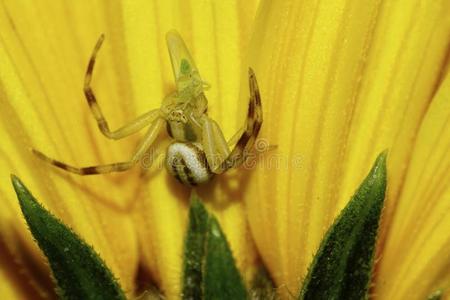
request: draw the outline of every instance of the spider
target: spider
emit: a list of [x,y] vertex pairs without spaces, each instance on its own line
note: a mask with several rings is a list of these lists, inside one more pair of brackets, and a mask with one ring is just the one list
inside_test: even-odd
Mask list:
[[216,174],[220,174],[231,168],[236,168],[244,162],[249,151],[253,146],[262,125],[262,109],[259,90],[254,72],[249,67],[249,81],[250,97],[246,121],[244,126],[227,142],[218,124],[207,115],[207,101],[204,91],[210,86],[202,80],[190,54],[182,38],[176,31],[172,30],[166,34],[166,39],[176,83],[176,91],[165,97],[160,108],[145,113],[129,123],[114,131],[111,131],[91,87],[91,80],[97,54],[104,40],[103,33],[99,38],[92,52],[85,76],[84,87],[84,92],[87,102],[100,130],[107,138],[118,140],[137,132],[147,126],[149,128],[129,161],[78,168],[51,158],[36,149],[32,149],[33,153],[38,157],[54,166],[75,174],[84,175],[100,174],[125,171],[136,165],[147,152],[165,124],[169,135],[174,140],[167,148],[165,159],[165,165],[169,172],[182,183],[189,186],[193,186],[208,182]]

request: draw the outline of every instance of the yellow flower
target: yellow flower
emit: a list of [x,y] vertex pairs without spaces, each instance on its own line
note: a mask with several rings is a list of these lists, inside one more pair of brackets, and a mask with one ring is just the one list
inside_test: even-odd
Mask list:
[[[210,105],[209,114],[219,122],[227,138],[243,124],[247,102],[246,68],[254,67],[263,96],[264,122],[260,138],[277,148],[259,155],[257,167],[223,176],[198,192],[219,220],[229,240],[240,270],[250,279],[256,262],[256,252],[247,227],[246,216],[258,251],[283,297],[296,293],[324,233],[362,180],[378,152],[389,148],[388,193],[381,234],[373,292],[378,299],[422,299],[435,290],[450,288],[450,230],[450,158],[447,154],[450,142],[450,77],[447,66],[450,38],[450,4],[447,0],[427,1],[396,0],[262,1],[256,14],[257,1],[86,1],[23,2],[5,1],[0,9],[0,171],[2,206],[0,210],[0,280],[0,294],[16,300],[51,295],[51,282],[44,275],[48,270],[25,225],[9,182],[9,173],[17,173],[45,206],[67,223],[98,251],[119,279],[129,297],[142,288],[141,278],[148,272],[170,300],[180,294],[183,237],[186,226],[188,190],[177,183],[162,168],[155,168],[143,179],[138,169],[122,174],[88,177],[77,177],[54,170],[31,155],[28,147],[36,147],[51,156],[80,166],[126,160],[131,154],[140,135],[117,142],[107,140],[100,134],[84,100],[82,90],[83,76],[91,50],[100,33],[106,33],[106,44],[99,54],[93,80],[94,89],[111,127],[116,128],[143,112],[157,107],[174,85],[163,35],[173,27],[180,32],[191,50],[202,76],[213,87],[207,93]],[[165,144],[160,140],[158,149],[163,152]]]
[[[323,235],[364,177],[378,153],[388,148],[388,189],[377,259],[378,263],[373,284],[373,294],[380,299],[422,299],[439,287],[450,293],[450,201],[450,154],[450,76],[447,68],[450,38],[450,2],[446,1],[341,1],[264,1],[257,16],[250,57],[262,89],[265,121],[261,136],[277,146],[276,155],[261,158],[260,165],[253,173],[244,197],[251,229],[259,252],[283,295],[296,294]],[[273,168],[275,159],[280,165]]]

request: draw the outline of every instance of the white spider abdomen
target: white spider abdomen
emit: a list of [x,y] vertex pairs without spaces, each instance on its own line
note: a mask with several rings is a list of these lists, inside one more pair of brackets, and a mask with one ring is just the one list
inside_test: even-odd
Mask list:
[[167,148],[166,163],[166,167],[169,172],[182,183],[191,186],[199,185],[208,181],[212,178],[213,174],[209,168],[204,151],[199,143],[178,142],[174,142]]

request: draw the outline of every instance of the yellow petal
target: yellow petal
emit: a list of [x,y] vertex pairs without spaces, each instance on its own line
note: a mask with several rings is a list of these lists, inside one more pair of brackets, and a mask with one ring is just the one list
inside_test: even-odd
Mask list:
[[[75,3],[62,2],[23,4],[19,2],[4,3],[0,10],[0,67],[0,109],[1,164],[0,177],[5,186],[2,190],[2,199],[11,203],[15,225],[26,247],[34,250],[34,258],[42,262],[42,258],[24,225],[15,195],[9,185],[9,173],[15,173],[22,178],[36,196],[48,208],[68,224],[99,252],[118,277],[127,293],[133,291],[138,258],[137,243],[131,218],[123,206],[130,198],[130,190],[135,189],[133,181],[125,180],[126,176],[112,176],[84,178],[63,174],[41,162],[31,155],[29,148],[35,147],[50,155],[76,165],[84,165],[125,159],[123,154],[131,151],[133,145],[118,144],[108,148],[109,142],[99,134],[83,97],[82,86],[85,67],[96,38],[102,31],[112,37],[119,35],[106,29],[121,25],[120,10],[111,11],[111,7],[107,2],[97,5],[84,1]],[[124,87],[128,81],[127,76],[119,81],[118,77],[127,66],[107,47],[103,50],[98,72],[94,84],[102,103],[110,101],[112,105],[105,105],[105,112],[114,127],[130,115],[133,111],[121,109],[117,104],[122,102],[122,98],[130,99],[124,88],[110,90],[111,86]],[[124,49],[124,41],[120,46],[116,46],[117,52]],[[87,26],[86,18],[97,21]],[[118,71],[106,72],[107,68],[114,68]]]
[[[33,261],[29,259],[27,251],[24,252],[23,245],[18,239],[13,236],[15,232],[11,218],[4,218],[4,213],[0,219],[0,225],[2,229],[2,235],[8,228],[9,237],[7,238],[3,235],[0,244],[0,295],[5,299],[15,299],[19,300],[34,299],[56,299],[54,292],[54,288],[51,279],[48,275],[48,269],[42,270],[37,268]],[[16,243],[10,243],[13,239]]]
[[1,269],[0,271],[0,279],[2,280],[2,284],[0,287],[0,291],[2,295],[8,299],[17,299],[19,300],[26,299],[26,295],[23,295],[23,292],[19,289],[11,284],[9,281],[10,280],[7,276]]
[[375,287],[375,294],[382,299],[424,299],[435,290],[440,289],[450,293],[450,275],[448,271],[450,266],[450,201],[450,153],[450,73],[447,77],[438,91],[426,113],[417,136],[403,187],[401,188],[399,200],[389,228],[388,235],[382,254]]
[[[20,283],[14,281],[14,277],[13,279],[10,274],[3,269],[0,269],[0,279],[2,283],[0,286],[0,294],[6,299],[12,299],[23,300],[27,299],[32,296],[32,294],[28,294],[28,296],[24,289],[20,284]],[[2,262],[3,265],[6,262]]]
[[282,294],[296,293],[325,231],[358,186],[378,153],[389,148],[389,185],[388,213],[395,202],[395,197],[399,189],[418,127],[434,91],[446,53],[449,40],[448,1],[437,1],[430,3],[419,1],[358,1],[342,0],[325,3],[318,1],[263,1],[257,20],[251,48],[251,55],[260,84],[265,117],[261,137],[278,148],[262,155],[249,183],[249,189],[245,196],[250,225],[259,250]]
[[[126,38],[133,94],[139,112],[158,107],[163,97],[173,90],[175,86],[170,61],[165,42],[165,33],[172,29],[177,30],[184,39],[204,80],[211,84],[211,89],[206,92],[209,102],[208,114],[216,120],[223,129],[226,137],[231,137],[243,122],[247,101],[239,104],[240,74],[246,74],[247,64],[245,58],[252,23],[256,8],[256,1],[192,1],[156,2],[142,1],[123,1],[123,7]],[[171,178],[161,164],[155,163],[147,179],[149,185],[142,186],[136,197],[137,212],[135,220],[141,243],[141,252],[144,265],[169,298],[178,298],[180,294],[183,240],[186,227],[188,200],[190,191]],[[213,213],[217,215],[231,244],[232,249],[241,269],[245,272],[254,265],[255,254],[250,240],[240,197],[236,197],[234,202],[223,205],[209,205]],[[199,191],[205,201],[215,203],[226,197],[223,192],[211,193],[217,189],[217,181],[204,191]],[[167,143],[160,142],[158,151],[164,152]]]

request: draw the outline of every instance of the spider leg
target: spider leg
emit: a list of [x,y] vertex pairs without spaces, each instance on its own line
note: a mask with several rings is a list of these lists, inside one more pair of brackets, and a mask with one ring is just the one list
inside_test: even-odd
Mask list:
[[243,126],[229,139],[228,143],[227,143],[229,147],[231,147],[235,145],[241,136],[244,132],[245,131],[245,127]]
[[214,120],[210,118],[205,116],[202,120],[202,146],[205,153],[206,158],[208,165],[210,169],[213,173],[217,173],[216,171],[220,166],[225,159],[229,156],[230,150],[228,145],[218,124]]
[[140,130],[151,123],[157,118],[159,117],[159,109],[152,110],[140,116],[134,120],[120,128],[114,131],[110,131],[108,124],[96,99],[96,97],[91,87],[92,74],[95,64],[97,54],[104,40],[104,35],[102,34],[98,40],[91,55],[85,76],[84,89],[84,93],[91,111],[96,121],[101,132],[108,138],[117,140],[130,135]]
[[218,173],[222,173],[228,169],[237,167],[243,163],[254,144],[261,127],[263,120],[260,93],[255,75],[253,70],[249,67],[249,80],[250,98],[246,122],[243,132],[240,135],[238,139],[234,137],[237,141],[233,149],[229,155],[215,171]]
[[50,164],[54,166],[75,174],[84,175],[105,174],[103,173],[119,172],[126,171],[132,167],[140,160],[157,137],[160,130],[164,124],[164,119],[159,118],[154,121],[138,146],[134,154],[130,160],[125,162],[121,162],[109,164],[85,167],[75,167],[49,157],[44,154],[36,149],[32,149],[32,151],[36,156]]

